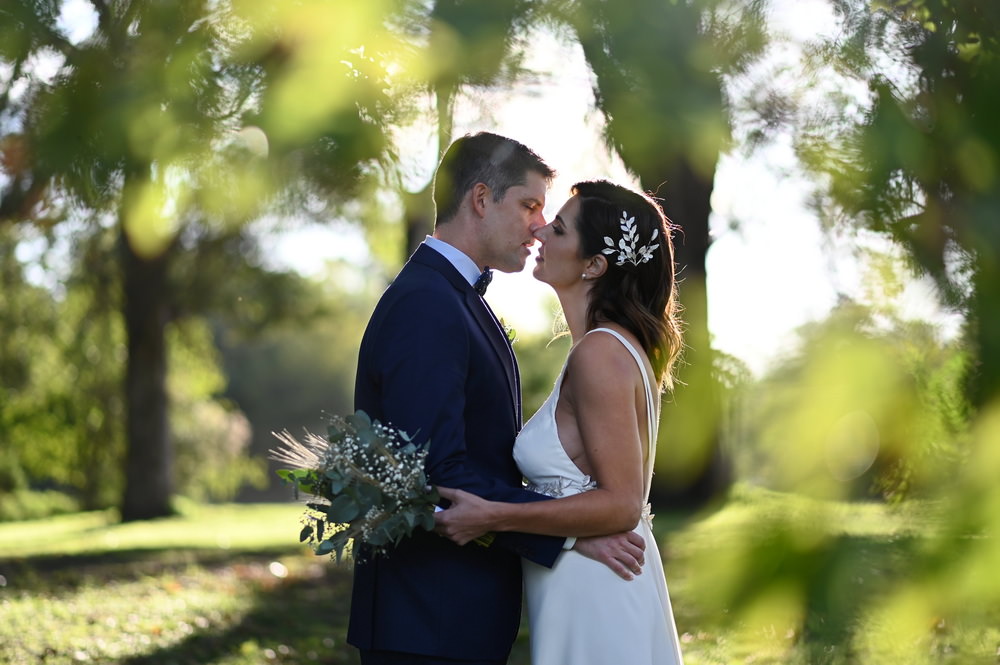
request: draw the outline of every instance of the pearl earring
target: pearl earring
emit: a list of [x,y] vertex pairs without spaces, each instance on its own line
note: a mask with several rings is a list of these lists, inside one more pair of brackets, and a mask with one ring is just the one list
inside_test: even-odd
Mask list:
[[588,275],[586,273],[582,273],[581,275],[581,279],[583,280],[587,280],[588,279]]

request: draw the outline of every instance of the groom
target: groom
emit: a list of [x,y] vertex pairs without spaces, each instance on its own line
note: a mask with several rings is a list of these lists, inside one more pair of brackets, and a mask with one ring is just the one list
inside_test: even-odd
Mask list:
[[[488,267],[511,273],[524,269],[535,230],[546,224],[542,215],[546,191],[555,172],[532,151],[514,140],[485,132],[457,139],[447,150],[435,175],[434,196],[437,212],[434,232],[414,253],[381,298],[371,318],[360,347],[354,407],[413,436],[416,443],[430,442],[426,468],[430,483],[469,491],[492,500],[522,502],[546,499],[521,488],[521,476],[512,458],[513,442],[522,422],[518,371],[512,349],[497,318],[481,296],[490,277]],[[602,539],[571,539],[515,533],[497,533],[490,547],[472,543],[462,548],[434,533],[420,530],[383,556],[356,557],[348,642],[360,649],[362,665],[505,663],[518,629],[521,605],[521,557],[550,567],[564,548],[574,547],[614,568],[622,568],[608,553],[623,533]],[[629,561],[629,567],[637,572],[640,562]]]

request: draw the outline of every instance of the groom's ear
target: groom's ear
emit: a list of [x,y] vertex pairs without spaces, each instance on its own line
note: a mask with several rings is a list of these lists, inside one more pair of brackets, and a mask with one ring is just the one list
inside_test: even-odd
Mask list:
[[484,183],[478,182],[471,188],[470,193],[471,198],[470,203],[472,209],[475,214],[480,217],[484,217],[486,213],[486,203],[487,199],[491,200],[492,194],[490,187]]

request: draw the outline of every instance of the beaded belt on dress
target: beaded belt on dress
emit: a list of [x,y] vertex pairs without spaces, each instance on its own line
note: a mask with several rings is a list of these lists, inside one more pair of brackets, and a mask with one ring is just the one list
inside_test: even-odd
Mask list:
[[[568,489],[578,490],[573,493],[580,493],[596,489],[597,483],[588,476],[584,476],[583,482],[578,482],[565,478],[559,478],[549,482],[541,483],[527,483],[526,488],[527,490],[551,497],[562,497]],[[642,507],[641,518],[651,526],[654,515],[651,511],[651,504],[647,503]]]
[[583,476],[583,482],[579,482],[566,478],[557,478],[551,481],[539,483],[535,483],[529,482],[525,487],[530,491],[552,497],[560,497],[564,496],[565,492],[570,489],[577,490],[573,493],[580,493],[592,490],[597,487],[597,483],[588,476]]

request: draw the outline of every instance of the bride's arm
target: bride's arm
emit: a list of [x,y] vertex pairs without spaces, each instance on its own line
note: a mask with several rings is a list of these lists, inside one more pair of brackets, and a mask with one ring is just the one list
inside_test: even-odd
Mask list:
[[585,339],[572,354],[560,398],[571,400],[585,453],[597,485],[596,489],[562,499],[525,504],[493,502],[444,489],[441,494],[453,502],[453,507],[436,515],[439,532],[460,543],[489,531],[514,531],[561,536],[581,537],[617,533],[634,528],[640,518],[643,500],[642,446],[637,418],[635,381],[637,366],[629,353],[611,336],[595,335]]

